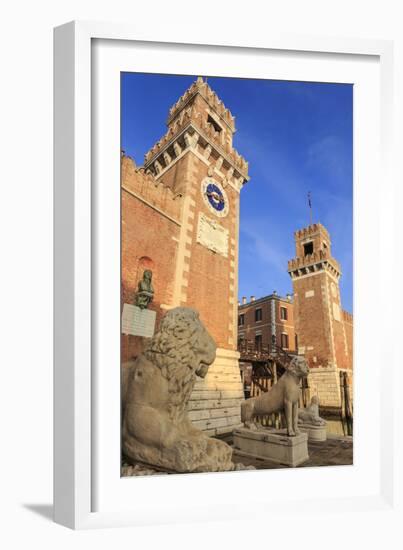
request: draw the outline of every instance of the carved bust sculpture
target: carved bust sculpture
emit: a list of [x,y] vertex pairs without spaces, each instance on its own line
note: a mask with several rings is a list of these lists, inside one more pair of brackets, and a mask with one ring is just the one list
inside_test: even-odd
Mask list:
[[326,424],[326,421],[319,416],[319,400],[317,396],[312,396],[310,405],[304,409],[299,409],[298,422],[300,424],[312,424],[318,426],[322,426]]
[[135,297],[135,305],[142,309],[146,309],[151,301],[153,300],[154,293],[154,289],[152,283],[152,270],[144,270],[143,276],[142,280],[138,282],[138,290]]
[[242,403],[241,408],[241,418],[246,428],[256,429],[257,427],[254,421],[254,417],[261,415],[265,415],[277,412],[283,412],[285,416],[287,431],[288,436],[294,436],[301,432],[298,429],[298,412],[300,392],[300,382],[302,378],[307,376],[309,371],[307,363],[303,357],[296,356],[292,358],[286,371],[276,384],[271,387],[269,391],[257,397],[249,399]]
[[146,350],[123,372],[123,415],[122,438],[123,452],[129,462],[140,462],[170,472],[190,472],[223,471],[233,469],[231,447],[222,441],[210,438],[193,426],[187,416],[186,407],[197,377],[205,378],[210,364],[215,360],[216,347],[213,340],[201,322],[196,310],[182,307],[169,310],[161,321],[159,330],[151,340]]

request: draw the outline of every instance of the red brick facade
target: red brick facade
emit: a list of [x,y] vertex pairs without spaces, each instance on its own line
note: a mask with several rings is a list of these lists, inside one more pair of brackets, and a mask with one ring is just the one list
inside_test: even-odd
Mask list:
[[[180,215],[182,204],[182,197],[174,195],[170,189],[159,182],[150,174],[145,174],[144,170],[136,168],[134,162],[129,157],[122,157],[122,193],[121,197],[122,215],[122,245],[121,249],[122,259],[122,308],[124,303],[133,304],[138,283],[141,279],[145,269],[150,269],[159,276],[153,278],[153,284],[155,292],[155,298],[149,307],[157,313],[157,324],[163,313],[162,305],[172,303],[173,293],[174,267],[177,253],[180,225]],[[122,360],[126,361],[138,355],[142,348],[142,340],[138,337],[127,335],[122,335]]]
[[299,351],[305,354],[311,368],[320,367],[335,367],[343,370],[352,369],[352,316],[342,310],[339,286],[339,280],[341,273],[339,263],[331,256],[331,242],[327,230],[320,224],[313,224],[295,233],[296,257],[289,262],[288,269],[293,282],[295,311],[295,328],[298,335]]
[[340,372],[347,372],[348,383],[352,389],[353,349],[353,316],[342,310],[339,285],[341,270],[339,264],[331,255],[331,242],[327,230],[320,224],[313,224],[295,232],[296,255],[288,264],[288,271],[293,281],[294,299],[295,329],[298,336],[298,352],[304,354],[310,366],[309,384],[312,392],[318,395],[322,406],[338,410],[341,404]]
[[[217,343],[217,358],[205,381],[198,383],[191,400],[189,415],[196,425],[212,434],[224,433],[240,422],[239,403],[244,398],[238,363],[237,334],[239,197],[242,186],[248,179],[248,163],[232,148],[232,136],[235,131],[234,118],[207,84],[199,77],[170,110],[165,134],[145,156],[144,166],[139,168],[126,156],[122,157],[122,307],[126,303],[133,304],[138,283],[142,277],[144,269],[151,269],[153,275],[154,299],[149,308],[157,312],[157,326],[165,310],[179,306],[190,306],[198,310],[202,321]],[[144,344],[141,337],[122,335],[122,363],[138,355]]]

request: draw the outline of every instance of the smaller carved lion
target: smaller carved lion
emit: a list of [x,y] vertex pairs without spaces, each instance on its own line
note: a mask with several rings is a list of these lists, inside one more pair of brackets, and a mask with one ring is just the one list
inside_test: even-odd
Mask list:
[[312,396],[310,405],[306,408],[299,410],[299,415],[298,420],[299,424],[310,424],[318,426],[322,426],[326,424],[325,420],[319,416],[319,400],[317,396]]
[[286,420],[287,434],[290,436],[294,436],[300,433],[298,426],[298,413],[300,393],[300,382],[302,378],[308,376],[309,370],[306,360],[302,357],[296,356],[290,362],[289,366],[278,382],[271,387],[269,391],[257,397],[248,399],[242,403],[241,410],[241,419],[246,428],[256,429],[257,427],[254,421],[255,416],[266,415],[276,412],[283,412]]

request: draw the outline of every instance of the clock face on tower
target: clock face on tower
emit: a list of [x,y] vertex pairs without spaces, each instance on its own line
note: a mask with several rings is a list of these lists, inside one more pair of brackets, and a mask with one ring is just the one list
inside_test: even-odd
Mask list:
[[202,184],[202,193],[204,201],[210,210],[216,215],[220,217],[224,217],[228,214],[229,206],[228,198],[224,190],[220,184],[209,178],[204,180]]

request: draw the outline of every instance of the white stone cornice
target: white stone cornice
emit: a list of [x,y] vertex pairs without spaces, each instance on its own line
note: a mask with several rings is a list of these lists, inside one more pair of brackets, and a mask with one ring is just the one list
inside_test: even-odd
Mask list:
[[[339,278],[333,275],[330,271],[324,269],[318,270],[320,271],[311,272],[304,274],[300,274],[301,270],[302,269],[293,269],[288,272],[292,279],[296,280],[319,275],[324,274],[328,276],[335,282],[339,285]],[[297,275],[296,276],[295,271],[299,271]]]
[[[246,182],[250,179],[248,175],[239,168],[228,154],[217,144],[203,133],[203,131],[197,126],[191,122],[182,129],[182,130],[175,135],[157,152],[144,164],[144,168],[146,169],[153,165],[164,152],[182,137],[183,137],[188,148],[193,148],[192,138],[194,134],[197,133],[196,143],[201,138],[211,147],[211,151],[216,151],[217,155],[222,157],[233,169],[233,172],[239,174],[238,178],[235,176],[236,179],[242,177],[244,182]],[[162,169],[158,176],[166,170]],[[193,129],[193,134],[189,133]]]

